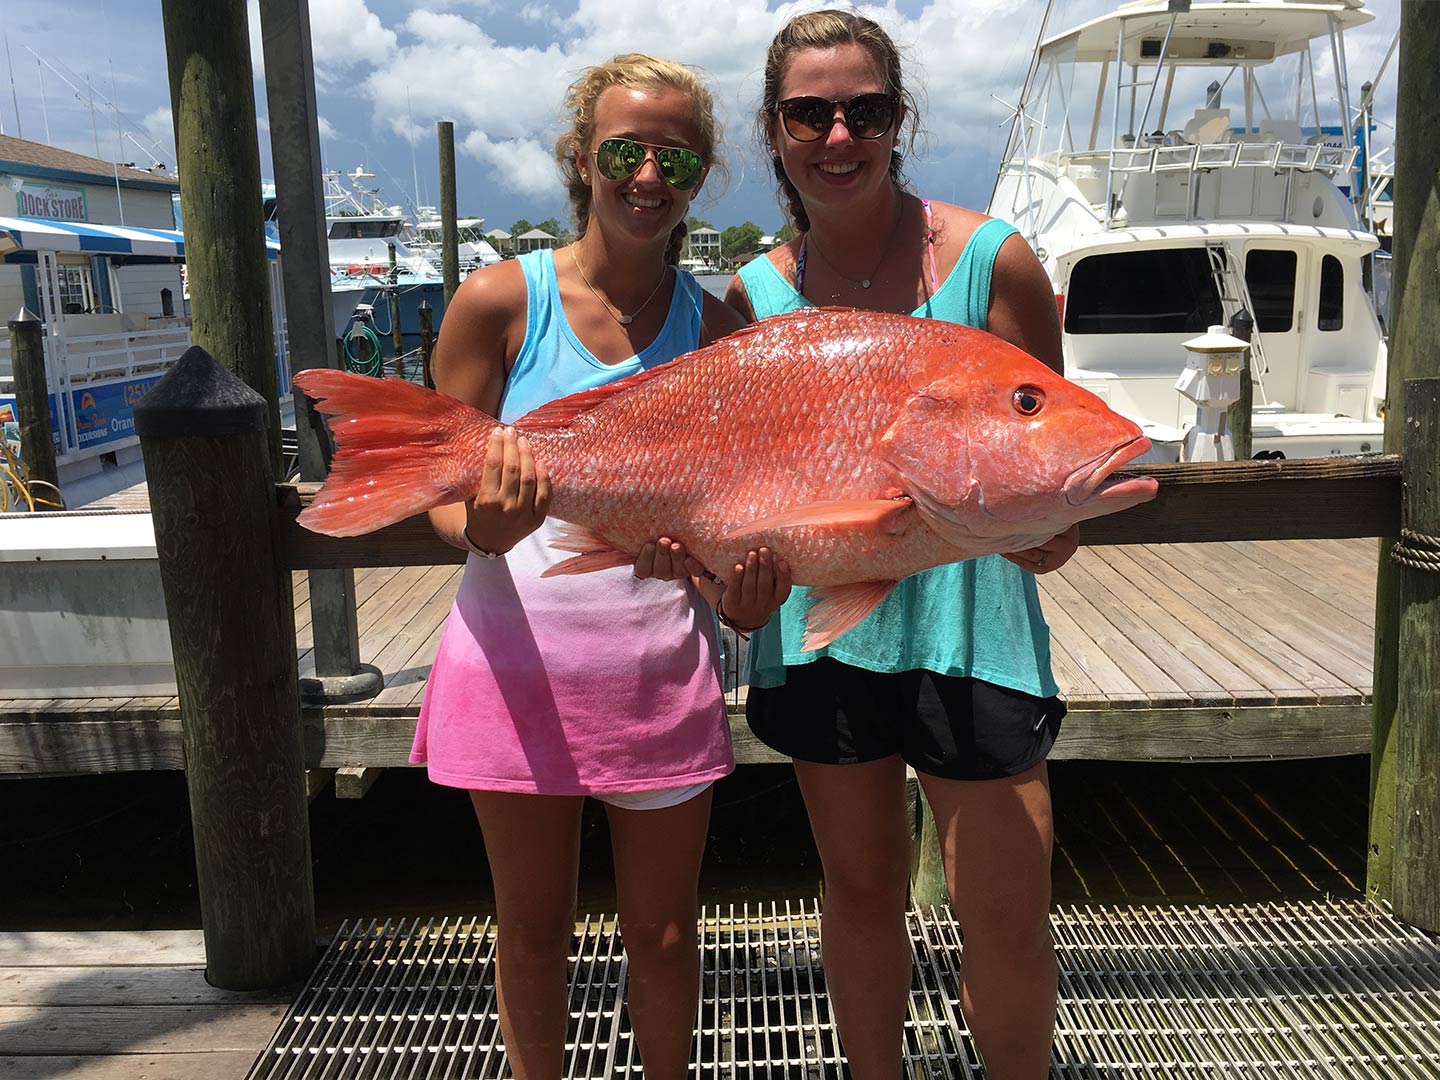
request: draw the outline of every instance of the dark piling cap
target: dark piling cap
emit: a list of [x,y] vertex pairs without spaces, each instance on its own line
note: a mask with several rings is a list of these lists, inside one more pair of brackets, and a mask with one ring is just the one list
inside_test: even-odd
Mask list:
[[29,329],[33,327],[37,328],[43,325],[37,315],[23,305],[9,321],[8,326],[11,330]]
[[164,438],[221,436],[263,431],[268,427],[268,409],[265,399],[219,363],[203,347],[191,346],[134,409],[136,433],[140,436]]

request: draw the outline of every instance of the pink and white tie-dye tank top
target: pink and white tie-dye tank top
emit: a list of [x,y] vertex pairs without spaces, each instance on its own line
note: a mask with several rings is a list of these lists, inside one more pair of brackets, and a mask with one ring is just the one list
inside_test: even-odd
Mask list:
[[[688,583],[637,580],[629,567],[541,580],[543,570],[570,555],[547,546],[557,525],[549,521],[500,560],[470,557],[444,630],[424,698],[410,761],[427,764],[433,782],[464,788],[558,795],[638,791],[710,781],[728,773],[734,765],[718,672],[718,648],[712,611]],[[520,257],[528,290],[527,335],[504,388],[500,418],[508,423],[554,398],[616,381],[697,347],[702,293],[694,279],[679,270],[667,319],[657,339],[638,355],[616,365],[602,364],[578,341],[561,307],[551,252],[543,251]]]

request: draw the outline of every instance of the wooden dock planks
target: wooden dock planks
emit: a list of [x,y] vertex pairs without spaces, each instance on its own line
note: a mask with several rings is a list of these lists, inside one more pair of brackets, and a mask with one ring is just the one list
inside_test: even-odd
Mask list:
[[[1368,752],[1377,541],[1361,539],[1083,547],[1066,568],[1038,579],[1043,609],[1052,628],[1053,670],[1071,709],[1055,757],[1202,759],[1309,756]],[[356,569],[360,657],[385,673],[385,689],[369,701],[306,712],[309,767],[405,765],[413,724],[462,568],[446,565]],[[98,698],[51,701],[0,701],[0,773],[81,772],[183,767],[176,698]],[[305,573],[296,571],[297,645],[302,675],[313,670]],[[774,755],[748,754],[749,741],[737,742],[742,761],[772,760]]]
[[60,1076],[104,1080],[143,1076],[160,1080],[232,1080],[243,1075],[282,1019],[295,987],[246,994],[219,990],[205,983],[203,940],[200,930],[132,932],[0,932],[0,1080],[31,1080]]

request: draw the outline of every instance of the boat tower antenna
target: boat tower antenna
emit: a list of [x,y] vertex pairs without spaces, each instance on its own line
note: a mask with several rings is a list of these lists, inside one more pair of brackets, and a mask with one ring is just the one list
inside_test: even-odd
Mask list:
[[23,126],[18,105],[18,94],[13,69],[7,31],[4,35],[4,42],[8,72],[12,93],[12,102],[15,110],[17,133],[18,137],[23,138]]
[[415,202],[418,217],[418,209],[420,205],[420,195],[418,179],[418,168],[415,141],[416,134],[413,123],[413,116],[411,110],[411,101],[410,88],[407,83],[406,89],[407,111],[407,140],[410,144],[412,160],[412,178]]
[[1035,77],[1039,66],[1040,50],[1054,5],[1054,0],[1047,0],[1047,6],[1041,21],[1026,77],[1012,118],[1011,127],[992,189],[991,200],[992,204],[1007,163],[1016,145]]
[[[125,225],[122,190],[118,170],[120,166],[118,160],[124,154],[124,133],[117,110],[116,120],[117,136],[116,160],[112,162],[119,220],[121,228]],[[105,4],[102,0],[101,9],[102,24],[107,25],[107,62],[110,76],[112,97],[116,95],[115,81],[113,65],[113,52],[110,45],[111,36],[108,31],[108,21],[106,17]],[[93,97],[92,99],[92,116],[93,114]]]
[[45,128],[46,138],[46,143],[48,146],[51,142],[50,128],[48,120],[48,105],[44,86],[43,67],[37,57],[37,69],[39,76],[39,85],[42,108],[42,116]]

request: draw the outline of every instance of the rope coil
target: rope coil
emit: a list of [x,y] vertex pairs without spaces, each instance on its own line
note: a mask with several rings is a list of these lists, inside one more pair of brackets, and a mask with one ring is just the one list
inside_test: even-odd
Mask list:
[[1440,573],[1440,536],[1432,536],[1407,528],[1401,528],[1399,540],[1394,543],[1391,552],[1392,562],[1414,570]]

